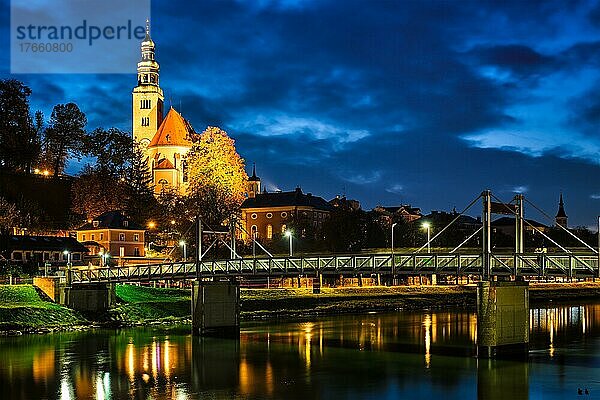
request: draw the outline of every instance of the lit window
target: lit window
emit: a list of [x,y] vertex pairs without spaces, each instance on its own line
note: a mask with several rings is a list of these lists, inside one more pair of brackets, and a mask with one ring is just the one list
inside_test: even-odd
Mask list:
[[123,222],[123,226],[126,227],[128,227],[129,221],[125,220]]
[[271,213],[267,213],[266,216],[268,219],[272,218],[273,214]]
[[99,225],[99,221],[95,220],[94,222],[93,220],[93,227],[98,227]]
[[281,216],[282,218],[286,218],[287,217],[287,213],[285,212],[281,212]]
[[139,240],[139,234],[134,234],[134,241],[138,242]]
[[124,233],[120,233],[119,236],[119,241],[125,241],[125,235]]
[[254,213],[252,214],[251,215],[252,220],[253,219],[257,219],[257,215],[258,214]]
[[285,234],[285,233],[287,229],[287,228],[286,224],[283,224],[281,228],[281,233],[284,234]]
[[273,232],[272,231],[272,225],[270,224],[268,224],[267,227],[266,235],[267,239],[272,239]]

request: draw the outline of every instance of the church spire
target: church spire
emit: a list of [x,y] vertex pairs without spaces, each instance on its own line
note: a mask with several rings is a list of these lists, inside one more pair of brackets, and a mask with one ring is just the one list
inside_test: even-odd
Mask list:
[[557,213],[555,217],[555,224],[558,226],[562,226],[566,228],[567,226],[568,218],[564,208],[564,204],[563,197],[562,193],[560,194],[559,203],[559,208]]
[[141,59],[137,66],[138,78],[138,86],[143,85],[159,86],[159,65],[155,59],[155,44],[151,38],[150,33],[150,20],[146,19],[146,34],[144,39],[141,44]]

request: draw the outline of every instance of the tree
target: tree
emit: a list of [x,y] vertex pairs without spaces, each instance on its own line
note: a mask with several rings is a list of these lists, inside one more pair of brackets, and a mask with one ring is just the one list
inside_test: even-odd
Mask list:
[[68,157],[72,156],[80,159],[85,152],[86,134],[84,129],[87,123],[87,119],[85,115],[74,102],[65,104],[59,104],[54,107],[50,119],[50,123],[45,132],[44,150],[45,156],[49,158],[53,174],[56,177],[63,173]]
[[108,211],[121,210],[125,208],[126,191],[122,182],[116,177],[105,169],[98,169],[87,165],[74,183],[72,189],[72,211],[83,216],[87,219],[96,217]]
[[[135,221],[143,225],[158,211],[158,204],[153,194],[152,177],[147,158],[138,143],[133,143],[129,135],[129,148],[124,180],[126,201],[125,209],[130,217]],[[121,143],[121,138],[115,137]]]
[[208,127],[201,135],[199,141],[194,144],[187,154],[187,162],[189,182],[188,191],[188,204],[190,211],[198,214],[210,224],[221,224],[237,211],[244,200],[248,178],[244,168],[244,161],[236,152],[234,140],[228,137],[226,132],[216,127]]
[[19,225],[20,219],[20,214],[18,208],[13,204],[8,201],[2,197],[0,197],[0,234],[9,234],[12,228]]
[[28,98],[31,93],[31,89],[18,80],[11,79],[7,80],[0,80],[0,165],[16,171],[30,172],[34,163],[40,155],[40,137],[34,126],[30,113]]
[[98,128],[91,132],[86,138],[86,154],[96,157],[95,169],[105,169],[116,176],[123,177],[131,161],[133,141],[129,132],[122,131],[114,127],[107,130],[102,128]]

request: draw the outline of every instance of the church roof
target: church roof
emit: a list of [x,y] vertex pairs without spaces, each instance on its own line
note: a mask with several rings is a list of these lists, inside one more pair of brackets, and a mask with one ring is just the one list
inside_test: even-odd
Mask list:
[[174,169],[174,165],[168,159],[164,158],[160,160],[159,160],[155,167],[155,169]]
[[191,147],[194,137],[197,135],[190,123],[186,120],[172,107],[171,107],[168,113],[148,146],[148,147],[163,146],[176,146]]
[[256,208],[266,208],[286,206],[296,207],[301,206],[310,207],[326,211],[330,211],[334,208],[329,203],[319,196],[314,196],[310,193],[304,194],[299,187],[295,191],[285,192],[263,193],[258,194],[253,198],[248,198],[241,204],[241,209]]

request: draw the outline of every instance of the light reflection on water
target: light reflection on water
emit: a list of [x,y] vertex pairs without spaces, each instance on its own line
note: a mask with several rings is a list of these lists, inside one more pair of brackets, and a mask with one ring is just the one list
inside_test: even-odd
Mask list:
[[589,304],[581,306],[561,306],[531,309],[530,314],[531,350],[529,363],[479,360],[473,357],[476,337],[476,314],[464,311],[406,312],[325,317],[302,322],[250,323],[243,324],[239,340],[191,337],[188,326],[166,330],[145,328],[18,337],[1,339],[0,387],[2,398],[97,399],[181,399],[205,396],[212,398],[394,398],[405,396],[412,398],[563,398],[576,393],[578,386],[600,391],[600,304]]

